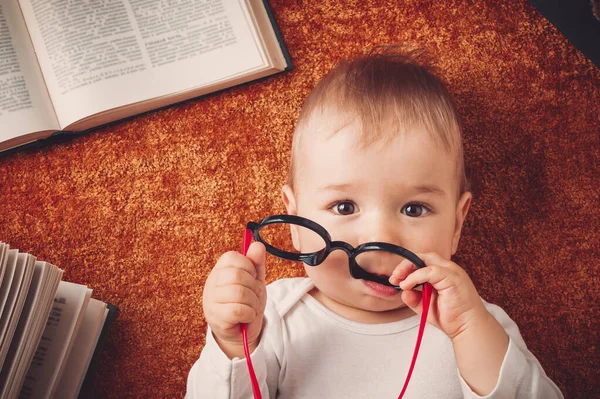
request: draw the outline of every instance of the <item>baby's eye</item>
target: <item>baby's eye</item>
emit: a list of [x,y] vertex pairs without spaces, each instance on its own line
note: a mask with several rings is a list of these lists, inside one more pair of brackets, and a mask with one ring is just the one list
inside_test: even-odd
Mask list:
[[343,215],[349,215],[354,213],[355,211],[355,204],[349,201],[345,201],[343,202],[339,202],[333,205],[331,208],[336,214]]
[[407,205],[402,209],[402,213],[410,217],[419,217],[429,212],[429,210],[425,205],[417,203],[412,203]]

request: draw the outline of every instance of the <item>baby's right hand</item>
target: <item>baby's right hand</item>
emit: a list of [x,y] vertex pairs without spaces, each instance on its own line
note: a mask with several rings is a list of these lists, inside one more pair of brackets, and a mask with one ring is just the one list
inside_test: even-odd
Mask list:
[[245,358],[241,330],[241,324],[246,322],[249,347],[251,353],[255,349],[259,342],[267,296],[265,282],[265,248],[263,244],[255,242],[249,248],[246,256],[234,251],[227,252],[221,256],[206,280],[203,295],[203,306],[204,314],[217,342],[225,354],[231,359],[235,357]]

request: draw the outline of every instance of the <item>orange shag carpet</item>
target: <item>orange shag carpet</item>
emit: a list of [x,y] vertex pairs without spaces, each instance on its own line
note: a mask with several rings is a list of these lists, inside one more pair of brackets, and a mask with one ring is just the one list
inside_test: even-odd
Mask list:
[[[314,85],[338,60],[366,52],[374,46],[404,41],[424,47],[437,58],[463,117],[466,164],[475,195],[456,260],[467,270],[484,298],[503,307],[521,328],[522,335],[547,372],[568,398],[590,398],[600,394],[600,71],[533,7],[524,1],[298,1],[271,0],[273,11],[295,67],[292,71],[110,125],[62,144],[0,156],[0,240],[63,268],[67,280],[90,285],[96,298],[116,304],[121,311],[109,334],[95,381],[96,396],[112,398],[183,398],[188,371],[204,345],[206,327],[201,306],[203,283],[216,260],[225,250],[240,249],[244,223],[284,211],[279,195],[287,171],[292,132],[303,100]],[[301,266],[268,258],[267,279],[304,275]]]

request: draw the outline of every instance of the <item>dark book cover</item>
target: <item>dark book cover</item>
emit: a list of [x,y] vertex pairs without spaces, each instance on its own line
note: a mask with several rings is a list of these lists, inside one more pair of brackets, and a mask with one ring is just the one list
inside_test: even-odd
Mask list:
[[566,36],[577,48],[597,66],[600,68],[600,0],[529,0],[529,2]]
[[117,306],[107,303],[108,313],[93,354],[78,396],[79,399],[89,399],[94,397],[94,393],[93,388],[94,380],[103,349],[107,338],[108,332],[113,322],[117,317],[119,310]]

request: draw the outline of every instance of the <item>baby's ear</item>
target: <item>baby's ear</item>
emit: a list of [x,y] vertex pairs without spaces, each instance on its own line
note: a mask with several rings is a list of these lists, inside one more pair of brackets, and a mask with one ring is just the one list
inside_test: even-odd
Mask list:
[[471,204],[472,196],[471,192],[466,192],[461,195],[457,204],[455,222],[455,227],[452,246],[452,256],[456,253],[461,235],[463,225],[469,210]]
[[282,199],[284,204],[286,208],[287,213],[291,215],[297,215],[297,209],[295,195],[292,188],[286,184],[282,188]]
[[[290,186],[286,184],[282,189],[282,199],[285,206],[288,214],[293,215],[297,215],[297,209],[295,196],[293,190]],[[292,243],[296,251],[300,252],[300,249],[298,233],[298,229],[296,225],[290,225],[290,231],[292,239]]]

